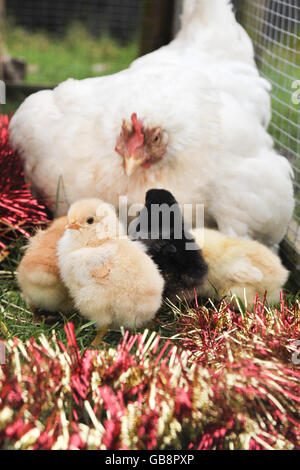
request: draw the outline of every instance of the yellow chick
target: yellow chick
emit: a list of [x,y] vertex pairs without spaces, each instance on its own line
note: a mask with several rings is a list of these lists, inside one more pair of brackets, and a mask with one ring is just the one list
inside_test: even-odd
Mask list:
[[269,304],[280,301],[280,292],[287,280],[289,273],[283,266],[279,257],[265,246],[255,241],[228,237],[215,230],[207,229],[195,229],[192,231],[198,245],[202,248],[202,253],[209,266],[208,277],[206,281],[199,290],[199,294],[204,297],[209,297],[213,299],[219,299],[226,295],[237,295],[242,301],[246,300],[248,306],[253,305],[253,300],[258,292],[262,301],[266,292]]
[[34,312],[38,309],[54,312],[58,311],[69,312],[74,306],[66,288],[63,283],[59,272],[57,252],[57,243],[64,233],[67,222],[67,216],[56,219],[46,230],[40,230],[29,240],[29,244],[17,270],[17,279],[25,300]]
[[97,327],[101,330],[93,344],[98,345],[109,326],[123,326],[130,329],[144,325],[152,320],[161,305],[164,282],[162,277],[153,261],[145,252],[144,246],[138,242],[130,241],[118,219],[114,208],[98,199],[84,199],[73,203],[68,213],[68,223],[66,232],[58,243],[58,254],[60,271],[65,284],[68,288],[79,311],[88,318],[96,321]]

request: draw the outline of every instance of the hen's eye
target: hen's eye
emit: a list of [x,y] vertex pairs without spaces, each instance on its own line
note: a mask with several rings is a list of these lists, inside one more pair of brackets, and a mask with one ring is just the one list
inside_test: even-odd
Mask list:
[[160,135],[156,135],[153,140],[154,143],[159,141]]
[[87,219],[87,223],[89,224],[93,224],[94,220],[94,219],[95,218],[91,217]]

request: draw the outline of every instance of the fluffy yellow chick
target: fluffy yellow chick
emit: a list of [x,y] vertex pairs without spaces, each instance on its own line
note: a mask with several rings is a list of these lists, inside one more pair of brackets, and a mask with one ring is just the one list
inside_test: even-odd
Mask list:
[[255,241],[233,238],[226,236],[215,230],[207,229],[194,229],[193,233],[197,242],[202,249],[203,258],[209,263],[208,277],[206,281],[199,291],[199,295],[215,299],[219,299],[226,295],[235,295],[242,299],[247,301],[248,306],[253,305],[253,300],[257,292],[263,300],[266,291],[269,304],[280,301],[280,292],[288,278],[288,272],[283,266],[279,257],[265,246]]
[[98,199],[83,199],[73,204],[68,213],[68,223],[66,232],[58,243],[58,250],[59,264],[61,275],[73,298],[76,306],[81,313],[88,318],[96,321],[98,328],[102,330],[94,345],[99,344],[101,338],[109,326],[132,328],[139,327],[152,320],[161,305],[164,282],[162,277],[152,259],[145,253],[145,249],[141,243],[130,241],[119,222],[114,208]]
[[17,280],[26,301],[33,311],[39,309],[54,312],[58,311],[67,312],[74,307],[67,290],[62,281],[59,270],[57,252],[57,243],[64,233],[67,222],[67,216],[56,219],[46,230],[39,230],[30,240],[24,256],[19,265],[17,272]]

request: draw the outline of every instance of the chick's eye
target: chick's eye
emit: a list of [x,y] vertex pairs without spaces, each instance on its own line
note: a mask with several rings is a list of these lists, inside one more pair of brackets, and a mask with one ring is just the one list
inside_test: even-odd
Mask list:
[[94,219],[95,218],[91,217],[87,219],[87,223],[89,224],[93,224],[94,220]]

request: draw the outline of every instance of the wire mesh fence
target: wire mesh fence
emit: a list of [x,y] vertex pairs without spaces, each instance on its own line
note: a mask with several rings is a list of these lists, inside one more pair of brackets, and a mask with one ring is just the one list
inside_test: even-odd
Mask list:
[[8,0],[6,4],[7,13],[15,19],[17,25],[21,25],[30,30],[38,29],[42,29],[61,36],[72,22],[79,22],[88,28],[89,32],[95,36],[108,35],[112,36],[118,39],[123,43],[129,41],[139,28],[143,5],[144,4],[139,0],[37,0]]
[[127,67],[137,56],[151,51],[169,42],[172,36],[172,22],[174,7],[174,0],[93,0],[0,0],[5,6],[3,37],[5,52],[4,80],[8,84],[31,85],[30,92],[34,86],[42,88],[54,86],[70,77],[80,79],[114,73]]
[[[139,54],[139,37],[141,33],[144,2],[138,0],[6,0],[3,30],[5,71],[4,80],[9,85],[31,85],[30,92],[34,91],[32,87],[54,86],[70,77],[80,79],[114,73],[128,66]],[[14,103],[16,93],[14,88],[8,88],[8,95],[9,105],[14,110],[24,96],[17,96],[18,102]]]
[[300,251],[300,7],[299,0],[245,0],[237,2],[237,11],[239,20],[249,33],[253,41],[256,55],[256,60],[262,75],[272,83],[272,119],[269,130],[273,137],[278,150],[291,161],[295,176],[294,183],[296,204],[294,216],[289,228],[286,241],[299,255]]

